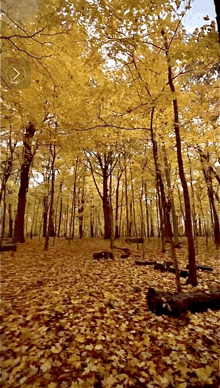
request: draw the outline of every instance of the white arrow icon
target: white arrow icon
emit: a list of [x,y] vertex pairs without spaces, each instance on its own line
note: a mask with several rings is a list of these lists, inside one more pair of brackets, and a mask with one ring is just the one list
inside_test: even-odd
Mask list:
[[14,77],[12,81],[14,81],[20,74],[20,72],[14,67],[13,66],[13,70],[17,73],[15,77]]

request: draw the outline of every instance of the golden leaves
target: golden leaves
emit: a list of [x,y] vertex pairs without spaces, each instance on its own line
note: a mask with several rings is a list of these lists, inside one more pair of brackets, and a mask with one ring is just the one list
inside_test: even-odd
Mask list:
[[[128,388],[140,384],[154,388],[156,386],[167,387],[171,384],[176,387],[184,388],[189,375],[193,372],[194,385],[201,381],[208,385],[215,381],[215,376],[218,369],[219,345],[217,334],[219,327],[218,313],[212,311],[187,315],[187,324],[172,317],[161,316],[157,317],[147,309],[144,293],[135,293],[132,285],[137,285],[143,290],[147,289],[149,283],[162,288],[172,288],[172,279],[166,275],[157,277],[157,273],[149,268],[136,268],[132,259],[122,262],[118,257],[111,265],[111,269],[104,263],[94,263],[91,253],[98,248],[105,249],[107,242],[100,239],[87,240],[86,244],[76,241],[72,247],[68,248],[65,241],[58,241],[51,249],[49,258],[41,257],[41,241],[36,244],[36,240],[20,247],[16,255],[16,261],[7,256],[7,261],[3,262],[4,278],[10,286],[3,291],[3,298],[6,302],[9,295],[17,295],[15,310],[6,306],[3,323],[3,358],[2,362],[3,384],[8,384],[13,388],[18,384],[29,388],[29,377],[39,385],[47,387],[56,383],[56,376],[62,369],[63,381],[71,381],[73,372],[75,376],[66,388],[90,388],[97,382],[98,376],[102,385],[108,387]],[[24,288],[24,281],[31,285],[44,278],[44,287]],[[155,255],[162,257],[160,253],[148,247],[149,260]],[[16,359],[9,356],[11,349],[17,354]],[[12,274],[6,272],[6,268],[10,267],[10,262],[13,269]],[[110,300],[115,301],[114,308],[108,306]],[[215,274],[208,274],[209,278],[215,280]],[[181,263],[184,264],[185,256],[181,257]],[[208,260],[214,260],[209,253]],[[32,264],[35,270],[32,274]]]

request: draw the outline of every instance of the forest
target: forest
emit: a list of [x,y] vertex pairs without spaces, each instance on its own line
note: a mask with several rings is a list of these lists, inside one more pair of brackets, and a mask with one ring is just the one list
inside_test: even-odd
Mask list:
[[204,16],[203,25],[192,30],[186,28],[185,21],[196,0],[51,0],[25,0],[21,3],[3,2],[1,12],[1,99],[0,222],[1,282],[2,386],[6,388],[129,388],[210,388],[220,387],[220,278],[219,255],[220,240],[219,199],[220,171],[219,138],[219,51],[220,47],[218,1],[214,1],[216,17]]

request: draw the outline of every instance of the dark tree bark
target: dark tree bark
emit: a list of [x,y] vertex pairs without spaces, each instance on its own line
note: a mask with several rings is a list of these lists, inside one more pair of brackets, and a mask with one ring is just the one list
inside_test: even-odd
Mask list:
[[124,170],[120,170],[117,177],[116,194],[115,201],[116,199],[116,203],[115,224],[115,239],[119,238],[120,237],[119,228],[119,193],[120,181],[123,171]]
[[53,211],[54,196],[54,192],[55,176],[55,172],[54,168],[56,155],[56,146],[54,145],[50,145],[50,152],[52,157],[51,168],[51,196],[50,201],[49,214],[47,231],[45,239],[45,243],[44,248],[46,251],[48,248],[49,242],[49,238],[50,236],[54,237],[55,232],[54,230],[53,217],[54,209]]
[[12,238],[13,236],[13,221],[12,217],[11,204],[8,205],[9,222],[9,238]]
[[16,216],[14,237],[16,242],[25,243],[24,232],[24,221],[26,202],[26,196],[28,191],[29,179],[29,172],[32,160],[33,160],[34,154],[31,149],[31,144],[36,130],[33,124],[29,123],[26,129],[23,142],[24,147],[23,148],[23,162],[21,167],[20,180],[20,185],[18,197],[17,216]]
[[153,231],[152,230],[153,225],[151,225],[151,232],[150,234],[149,218],[149,214],[148,197],[147,188],[147,184],[146,179],[144,183],[145,200],[146,216],[147,233],[147,237],[149,238]]
[[157,292],[154,288],[149,288],[147,295],[147,300],[149,309],[157,315],[167,315],[178,316],[182,313],[188,310],[192,312],[204,312],[209,308],[215,310],[220,310],[220,288],[205,290],[201,290],[189,293],[179,293],[173,294],[169,292]]
[[43,199],[43,210],[44,208],[43,213],[43,232],[42,236],[45,237],[46,237],[47,229],[47,224],[48,208],[48,197],[46,194]]
[[61,226],[62,218],[63,203],[62,190],[63,183],[61,181],[60,183],[60,203],[59,216],[58,225],[57,236],[60,237]]
[[[214,0],[216,14],[216,18],[218,29],[218,34],[220,34],[220,20],[219,5],[219,0]],[[220,36],[219,38],[219,44],[220,42]]]
[[209,170],[206,170],[203,164],[201,165],[203,165],[202,169],[205,180],[206,183],[208,196],[210,205],[210,209],[213,216],[213,223],[214,237],[214,241],[217,249],[220,245],[220,228],[218,216],[215,205],[214,196],[213,194],[212,181]]
[[[174,126],[175,134],[176,138],[177,158],[180,178],[183,189],[184,200],[185,206],[185,229],[188,241],[188,251],[189,267],[189,271],[188,284],[192,284],[193,286],[197,286],[196,265],[195,251],[194,244],[192,226],[191,213],[189,192],[184,170],[182,154],[181,143],[180,129],[179,122],[178,103],[177,98],[173,97]],[[164,44],[165,52],[167,60],[168,72],[168,81],[170,89],[172,94],[175,94],[175,87],[173,81],[173,77],[172,70],[169,53],[169,47],[165,33],[163,28],[161,32],[164,39]]]
[[85,178],[84,176],[83,186],[81,192],[82,190],[81,196],[81,198],[79,194],[78,204],[78,208],[79,224],[79,238],[81,239],[83,236],[83,223],[84,213],[84,209],[85,197],[84,199],[85,193]]
[[92,203],[90,206],[90,237],[92,237],[93,239],[94,235],[94,206]]
[[[73,240],[75,236],[75,222],[76,204],[76,188],[77,178],[78,164],[79,160],[77,156],[75,167],[74,170],[74,181],[72,197],[72,203],[71,216],[70,225],[69,238]],[[70,240],[69,241],[70,243]]]

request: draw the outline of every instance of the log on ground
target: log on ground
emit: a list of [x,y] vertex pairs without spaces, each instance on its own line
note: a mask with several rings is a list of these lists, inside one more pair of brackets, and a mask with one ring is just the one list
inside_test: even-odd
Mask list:
[[147,300],[149,309],[157,315],[167,315],[178,316],[182,313],[188,310],[193,313],[198,312],[203,312],[209,309],[216,310],[220,310],[220,288],[215,288],[207,290],[201,290],[193,292],[188,293],[184,293],[158,292],[153,288],[149,288],[147,295]]
[[135,238],[127,238],[125,241],[128,243],[144,243],[144,239],[143,238],[139,238],[133,237]]
[[121,247],[113,246],[113,248],[120,250],[124,251],[123,252],[123,255],[122,253],[121,258],[128,258],[131,254],[131,253],[130,249]]
[[93,258],[98,260],[103,259],[113,259],[114,257],[112,252],[107,251],[104,251],[100,252],[94,252],[93,254]]
[[[175,267],[168,262],[169,263],[164,262],[166,263],[157,263],[154,265],[154,269],[158,270],[162,272],[169,272],[175,274]],[[185,278],[189,277],[188,276],[188,270],[180,269],[179,270],[179,276]]]
[[[196,268],[197,269],[201,271],[213,272],[211,271],[215,270],[211,267],[203,265],[197,265]],[[188,264],[186,268],[187,268],[188,270],[189,266]]]
[[14,242],[10,239],[3,239],[2,244],[2,246],[0,248],[0,252],[11,251],[16,251],[16,247],[17,248],[15,243],[12,243]]
[[139,260],[135,260],[135,264],[138,265],[154,265],[158,263],[155,261],[149,261]]

